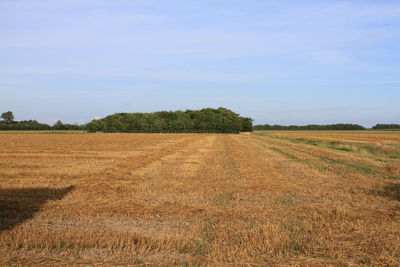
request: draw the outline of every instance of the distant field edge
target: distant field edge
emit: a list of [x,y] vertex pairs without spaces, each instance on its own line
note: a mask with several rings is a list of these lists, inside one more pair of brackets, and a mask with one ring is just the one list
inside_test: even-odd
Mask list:
[[42,130],[0,130],[0,134],[86,134],[87,132],[88,131],[78,130],[48,130],[50,131]]
[[198,132],[192,131],[194,132],[104,132],[100,131],[94,132],[83,130],[53,130],[49,131],[37,130],[0,130],[0,134],[229,134],[250,133],[248,132]]
[[291,133],[289,132],[296,133],[350,133],[371,134],[400,134],[400,130],[255,130],[252,132],[260,132],[281,133]]

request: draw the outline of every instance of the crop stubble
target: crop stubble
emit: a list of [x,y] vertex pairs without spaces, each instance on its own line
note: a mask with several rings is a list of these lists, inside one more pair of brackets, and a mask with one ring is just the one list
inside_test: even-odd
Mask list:
[[1,134],[0,139],[0,263],[4,265],[19,264],[55,265],[82,264],[113,265],[117,264],[200,265],[251,264],[255,265],[296,264],[322,265],[373,264],[396,265],[400,263],[400,189],[399,158],[393,156],[393,150],[387,155],[380,150],[376,153],[338,150],[329,143],[309,143],[308,139],[336,140],[334,145],[349,145],[345,142],[382,143],[398,148],[399,140],[395,135],[378,134],[358,136],[323,133],[308,135],[304,133],[276,134],[257,132],[253,134],[227,135],[203,134],[83,134],[79,135],[57,134]]

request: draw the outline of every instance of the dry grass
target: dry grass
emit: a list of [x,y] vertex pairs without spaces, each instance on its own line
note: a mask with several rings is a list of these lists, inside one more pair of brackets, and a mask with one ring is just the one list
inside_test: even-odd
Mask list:
[[[239,265],[391,265],[400,265],[400,161],[396,149],[400,143],[399,134],[365,134],[293,133],[279,134],[263,133],[236,135],[187,134],[22,134],[0,134],[0,265],[7,265],[179,265],[209,265],[214,266]],[[394,148],[390,153],[373,152],[363,153],[354,143],[373,146],[380,144]],[[335,149],[329,145],[332,140],[340,145],[352,149]],[[325,140],[312,145],[308,139]]]

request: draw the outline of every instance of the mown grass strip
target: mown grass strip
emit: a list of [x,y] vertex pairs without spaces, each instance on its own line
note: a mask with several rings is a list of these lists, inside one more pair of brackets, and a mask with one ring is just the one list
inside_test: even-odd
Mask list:
[[[347,169],[355,171],[365,175],[367,174],[371,174],[375,176],[379,174],[384,176],[385,178],[392,179],[400,179],[396,177],[386,174],[382,172],[378,168],[364,163],[347,161],[343,160],[333,159],[326,156],[318,155],[309,151],[296,148],[289,148],[289,149],[315,157],[327,164],[323,169],[316,161],[308,160],[302,160],[286,152],[274,147],[268,147],[269,149],[274,150],[285,156],[285,155],[290,158],[295,158],[297,161],[305,163],[310,166],[314,167],[320,170],[326,171],[327,170],[332,171],[338,174],[343,174],[342,169],[335,168],[333,164],[334,164],[346,167]],[[267,143],[271,145],[277,145],[263,138],[262,141]],[[271,137],[262,135],[261,137],[267,137],[265,138]],[[259,138],[256,140],[260,140]]]
[[278,153],[291,160],[305,164],[310,166],[313,167],[313,165],[311,165],[309,161],[302,159],[299,158],[295,156],[294,155],[280,149],[273,146],[268,146],[265,144],[263,143],[267,143],[270,145],[276,145],[266,140],[262,140],[251,138],[255,141],[264,147],[270,150]]
[[266,134],[273,133],[310,133],[315,134],[326,133],[345,134],[400,134],[400,130],[395,130],[377,131],[319,131],[315,130],[311,131],[300,131],[302,130],[297,131],[283,130],[284,131],[274,130],[269,131],[265,130],[255,130],[254,133],[268,133]]
[[329,141],[310,138],[311,139],[303,138],[292,138],[285,136],[276,136],[272,135],[260,134],[256,133],[256,135],[289,142],[297,144],[303,144],[321,147],[324,148],[342,151],[346,152],[359,154],[366,155],[371,158],[388,160],[393,159],[400,159],[400,147],[396,144],[390,144],[382,146],[378,146],[374,144],[355,143],[351,142],[333,141]]

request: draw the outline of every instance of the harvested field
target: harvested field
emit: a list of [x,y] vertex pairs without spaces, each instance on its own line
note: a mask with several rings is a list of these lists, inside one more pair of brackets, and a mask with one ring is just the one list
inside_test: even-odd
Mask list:
[[354,133],[256,132],[251,134],[58,134],[1,133],[0,138],[0,265],[7,265],[148,265],[202,265],[221,266],[232,265],[254,266],[277,265],[400,265],[400,133]]

